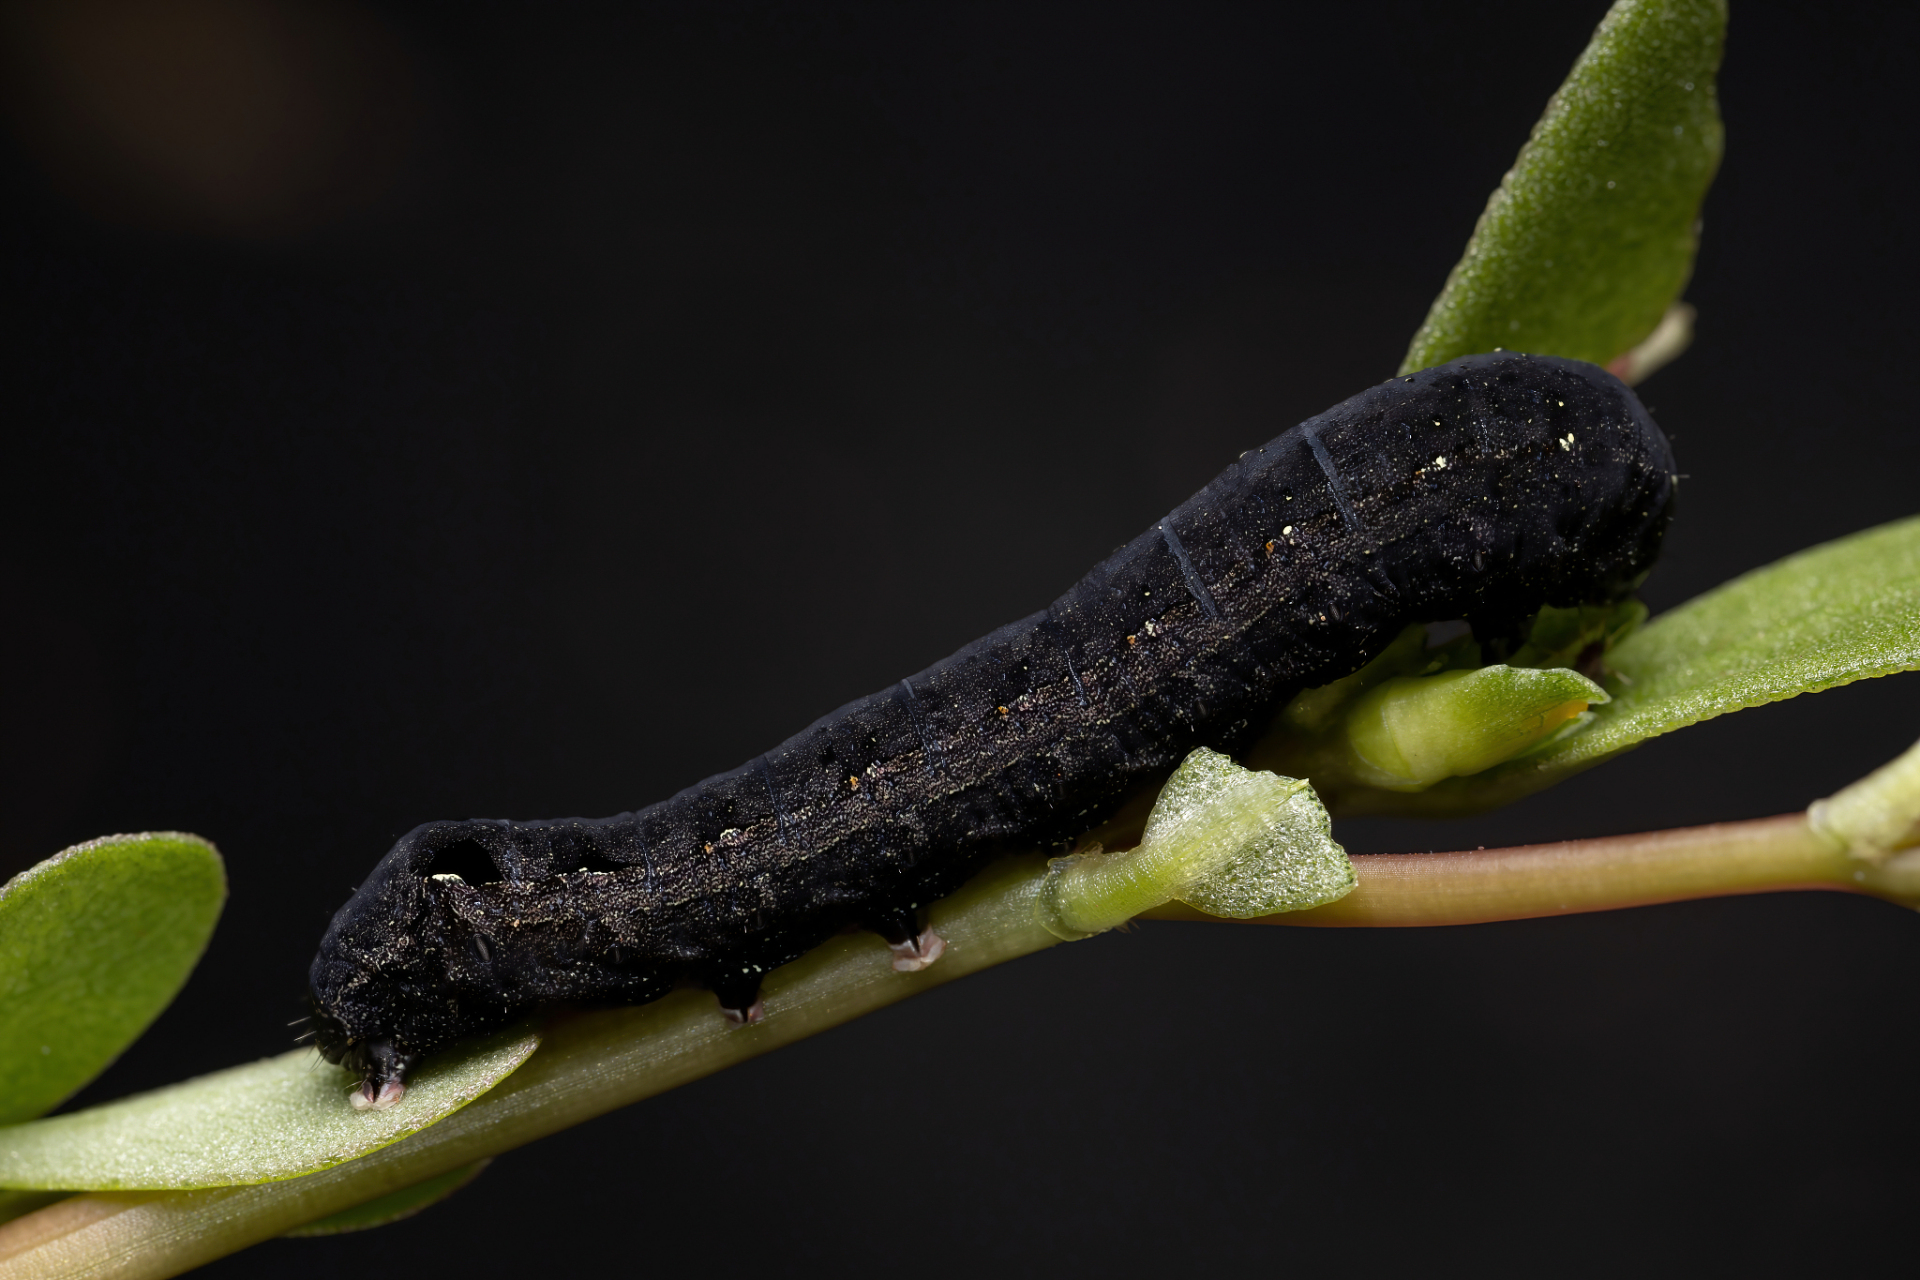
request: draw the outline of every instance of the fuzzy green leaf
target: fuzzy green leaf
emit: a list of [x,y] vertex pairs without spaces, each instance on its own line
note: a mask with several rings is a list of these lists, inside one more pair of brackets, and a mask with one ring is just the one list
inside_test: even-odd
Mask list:
[[1137,848],[1108,853],[1098,847],[1051,860],[1037,908],[1044,927],[1063,939],[1079,939],[1119,926],[1142,912],[1177,899],[1214,914],[1247,918],[1323,905],[1349,893],[1356,882],[1349,858],[1332,838],[1328,813],[1306,781],[1240,767],[1227,757],[1202,746],[1191,751],[1160,790]]
[[1350,858],[1332,837],[1330,817],[1313,788],[1303,781],[1245,769],[1202,747],[1193,752],[1161,792],[1147,825],[1147,838],[1217,845],[1202,872],[1177,893],[1177,899],[1211,915],[1244,919],[1313,908],[1343,898],[1357,883]]
[[31,1119],[60,1104],[109,1065],[173,1000],[207,945],[227,893],[223,865],[213,845],[196,836],[173,832],[106,837],[70,848],[0,885],[0,1125]]
[[1383,791],[1343,795],[1341,811],[1437,814],[1487,809],[1538,790],[1645,740],[1726,713],[1895,672],[1920,670],[1920,517],[1913,517],[1816,547],[1742,576],[1667,613],[1630,635],[1607,655],[1611,702],[1594,710],[1590,721],[1546,749],[1471,777],[1452,779],[1420,794],[1398,796]]
[[539,1034],[521,1027],[466,1044],[425,1064],[400,1102],[384,1110],[356,1111],[346,1097],[354,1082],[346,1072],[323,1063],[313,1050],[298,1050],[80,1112],[0,1129],[0,1187],[100,1190],[195,1188],[254,1184],[297,1178],[364,1156],[430,1126],[486,1093],[527,1059],[539,1044]]
[[1609,363],[1649,336],[1689,279],[1695,250],[1699,208],[1720,161],[1724,141],[1714,87],[1727,21],[1725,0],[1618,0],[1609,11],[1483,212],[1466,250],[1411,344],[1400,371],[1404,374],[1464,355],[1502,348]]
[[474,1180],[492,1162],[490,1158],[477,1161],[285,1232],[288,1237],[310,1237],[343,1234],[375,1228],[411,1217],[456,1193]]
[[1453,670],[1422,677],[1396,676],[1361,698],[1347,719],[1347,736],[1358,771],[1376,787],[1416,792],[1448,777],[1473,775],[1524,752],[1595,703],[1605,704],[1609,696],[1577,672],[1563,668],[1538,669],[1497,664],[1470,670]]

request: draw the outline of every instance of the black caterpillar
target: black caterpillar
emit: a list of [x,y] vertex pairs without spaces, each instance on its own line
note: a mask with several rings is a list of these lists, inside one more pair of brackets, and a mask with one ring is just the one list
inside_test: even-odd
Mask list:
[[1357,670],[1409,624],[1466,617],[1483,640],[1511,636],[1539,607],[1608,602],[1628,592],[1651,566],[1670,516],[1675,472],[1668,443],[1630,390],[1599,368],[1570,360],[1499,354],[1469,357],[1371,388],[1240,458],[1189,501],[1108,558],[1046,610],[1003,627],[929,669],[832,713],[763,756],[641,811],[602,820],[430,822],[404,836],[333,919],[310,971],[318,1044],[327,1058],[363,1074],[359,1105],[386,1105],[421,1054],[546,1004],[649,1002],[687,979],[709,986],[734,1015],[752,1020],[761,976],[852,924],[881,933],[911,968],[937,957],[940,940],[919,930],[919,911],[960,886],[997,853],[1083,834],[1200,744],[1231,753],[1246,746],[1293,694]]

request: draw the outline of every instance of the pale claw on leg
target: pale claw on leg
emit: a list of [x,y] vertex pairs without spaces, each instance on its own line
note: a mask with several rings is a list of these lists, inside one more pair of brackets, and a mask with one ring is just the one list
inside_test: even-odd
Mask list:
[[928,928],[912,939],[899,943],[889,944],[889,948],[893,953],[892,968],[898,972],[909,973],[921,970],[931,965],[941,957],[946,945],[944,939]]
[[400,1101],[405,1092],[405,1085],[397,1079],[389,1079],[381,1084],[376,1093],[369,1092],[370,1082],[355,1088],[349,1095],[350,1105],[358,1111],[387,1109]]
[[764,1001],[756,998],[753,1003],[744,1010],[722,1006],[720,1010],[729,1023],[736,1027],[757,1024],[765,1018]]

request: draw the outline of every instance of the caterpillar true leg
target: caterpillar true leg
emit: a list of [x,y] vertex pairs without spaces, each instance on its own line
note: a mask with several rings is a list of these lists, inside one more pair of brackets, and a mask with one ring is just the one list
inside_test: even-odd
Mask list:
[[375,1087],[370,1083],[361,1085],[350,1092],[349,1100],[355,1110],[383,1110],[395,1104],[404,1096],[405,1086],[399,1079],[388,1079]]
[[946,945],[944,939],[929,928],[908,939],[898,942],[889,942],[889,947],[893,954],[892,967],[899,972],[914,972],[928,967],[941,957]]
[[749,1026],[761,1022],[765,1016],[764,1002],[757,997],[744,1008],[721,1005],[721,1012],[728,1022],[735,1026]]
[[383,1110],[399,1102],[405,1093],[405,1079],[416,1061],[415,1056],[399,1051],[390,1038],[358,1044],[346,1055],[349,1060],[344,1064],[362,1073],[362,1083],[349,1093],[350,1104],[357,1110]]
[[722,1015],[735,1026],[753,1025],[763,1020],[765,1015],[764,1004],[759,995],[762,974],[755,972],[729,975],[711,980],[707,984],[717,997]]
[[922,929],[916,904],[880,909],[866,921],[866,927],[886,941],[893,954],[892,968],[900,972],[916,972],[934,963],[944,953],[945,941],[929,928]]

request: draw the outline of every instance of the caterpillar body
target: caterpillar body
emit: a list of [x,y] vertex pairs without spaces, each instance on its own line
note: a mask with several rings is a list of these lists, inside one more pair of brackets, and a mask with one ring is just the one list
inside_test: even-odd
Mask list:
[[1109,557],[1046,609],[999,629],[926,670],[837,710],[760,757],[640,811],[600,820],[432,822],[402,837],[330,923],[310,973],[318,1045],[326,1056],[363,1075],[357,1105],[390,1103],[421,1054],[546,1004],[648,1002],[688,979],[712,988],[724,1007],[750,1018],[761,976],[852,924],[881,932],[910,965],[931,961],[939,941],[919,931],[918,912],[963,883],[997,853],[1083,834],[1201,744],[1230,753],[1247,745],[1294,694],[1359,669],[1409,624],[1466,617],[1483,639],[1508,635],[1540,607],[1606,602],[1627,593],[1652,565],[1670,516],[1675,484],[1670,446],[1631,391],[1594,365],[1502,352],[1466,358],[1373,387],[1243,455],[1191,499]]

